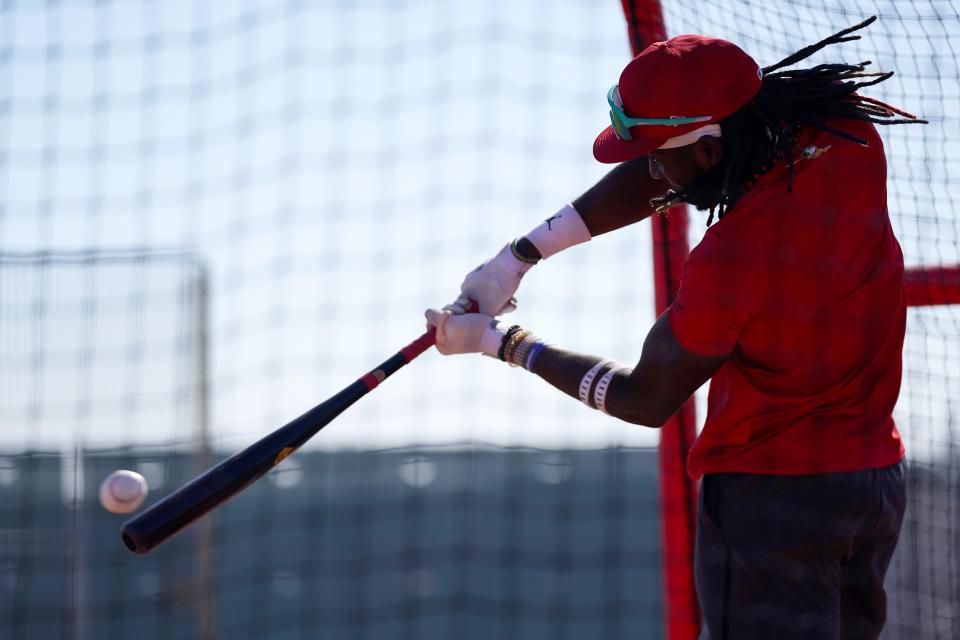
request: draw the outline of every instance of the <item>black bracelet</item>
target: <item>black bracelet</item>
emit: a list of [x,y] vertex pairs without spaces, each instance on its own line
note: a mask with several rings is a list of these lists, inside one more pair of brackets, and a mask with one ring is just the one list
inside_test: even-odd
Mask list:
[[498,357],[501,361],[505,361],[505,348],[510,339],[513,335],[521,330],[521,327],[518,325],[511,325],[508,329],[502,339],[501,344],[498,351]]
[[512,253],[515,258],[524,263],[534,265],[538,263],[541,259],[528,256],[521,251],[519,245],[520,238],[515,238],[510,244],[510,248]]

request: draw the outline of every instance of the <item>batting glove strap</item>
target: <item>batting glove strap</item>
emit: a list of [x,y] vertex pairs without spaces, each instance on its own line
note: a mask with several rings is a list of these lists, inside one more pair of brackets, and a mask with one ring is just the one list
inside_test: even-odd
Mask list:
[[499,354],[510,327],[494,318],[490,322],[481,339],[481,350],[484,354],[494,358],[499,358]]

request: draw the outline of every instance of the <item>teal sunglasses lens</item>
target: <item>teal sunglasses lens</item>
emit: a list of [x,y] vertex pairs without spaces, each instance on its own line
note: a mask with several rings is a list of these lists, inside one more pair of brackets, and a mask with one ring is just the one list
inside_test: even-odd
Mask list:
[[629,140],[633,138],[629,130],[622,121],[614,110],[610,110],[610,118],[615,134],[622,140]]
[[619,93],[618,86],[614,85],[608,92],[608,103],[610,107],[610,117],[611,123],[616,134],[621,140],[630,140],[632,137],[626,124],[621,117],[626,115],[623,112],[622,103]]

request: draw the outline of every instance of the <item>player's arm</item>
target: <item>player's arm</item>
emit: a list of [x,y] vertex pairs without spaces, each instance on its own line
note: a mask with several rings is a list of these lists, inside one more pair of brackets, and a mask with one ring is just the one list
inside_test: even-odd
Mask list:
[[461,286],[461,296],[455,304],[465,310],[468,299],[478,302],[480,313],[495,316],[511,311],[515,308],[514,295],[522,278],[529,269],[540,261],[568,248],[588,241],[593,237],[634,223],[649,217],[653,211],[649,200],[665,191],[663,182],[651,177],[646,156],[618,165],[571,204],[567,204],[528,233],[505,245],[498,254],[467,275]]
[[594,408],[599,409],[628,422],[658,428],[706,381],[719,369],[728,356],[702,356],[686,350],[676,339],[669,323],[669,310],[658,319],[646,338],[639,362],[631,368],[595,356],[577,353],[554,346],[545,345],[531,333],[518,328],[509,327],[488,316],[477,314],[454,315],[428,309],[427,315],[428,323],[437,326],[437,349],[446,354],[480,352],[527,368],[560,390]]
[[[632,368],[614,363],[603,365],[604,360],[595,356],[579,354],[552,346],[545,346],[532,363],[531,370],[558,389],[594,408],[602,408],[606,413],[631,423],[658,428],[671,417],[694,392],[720,368],[728,356],[702,356],[686,350],[677,340],[669,324],[669,310],[658,318],[646,337],[639,362]],[[585,379],[591,371],[595,372],[583,393]]]
[[[639,158],[619,164],[592,187],[572,202],[572,206],[579,214],[591,238],[636,223],[649,217],[653,211],[649,200],[664,193],[664,181],[652,178],[649,169],[647,156]],[[519,239],[521,251],[531,258],[541,259],[541,251],[525,236]]]

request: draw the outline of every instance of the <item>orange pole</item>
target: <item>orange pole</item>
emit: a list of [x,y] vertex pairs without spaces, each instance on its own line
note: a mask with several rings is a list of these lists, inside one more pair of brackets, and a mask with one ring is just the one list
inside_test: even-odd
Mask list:
[[935,267],[918,267],[907,269],[904,277],[908,306],[922,306],[956,304],[960,304],[960,265]]

